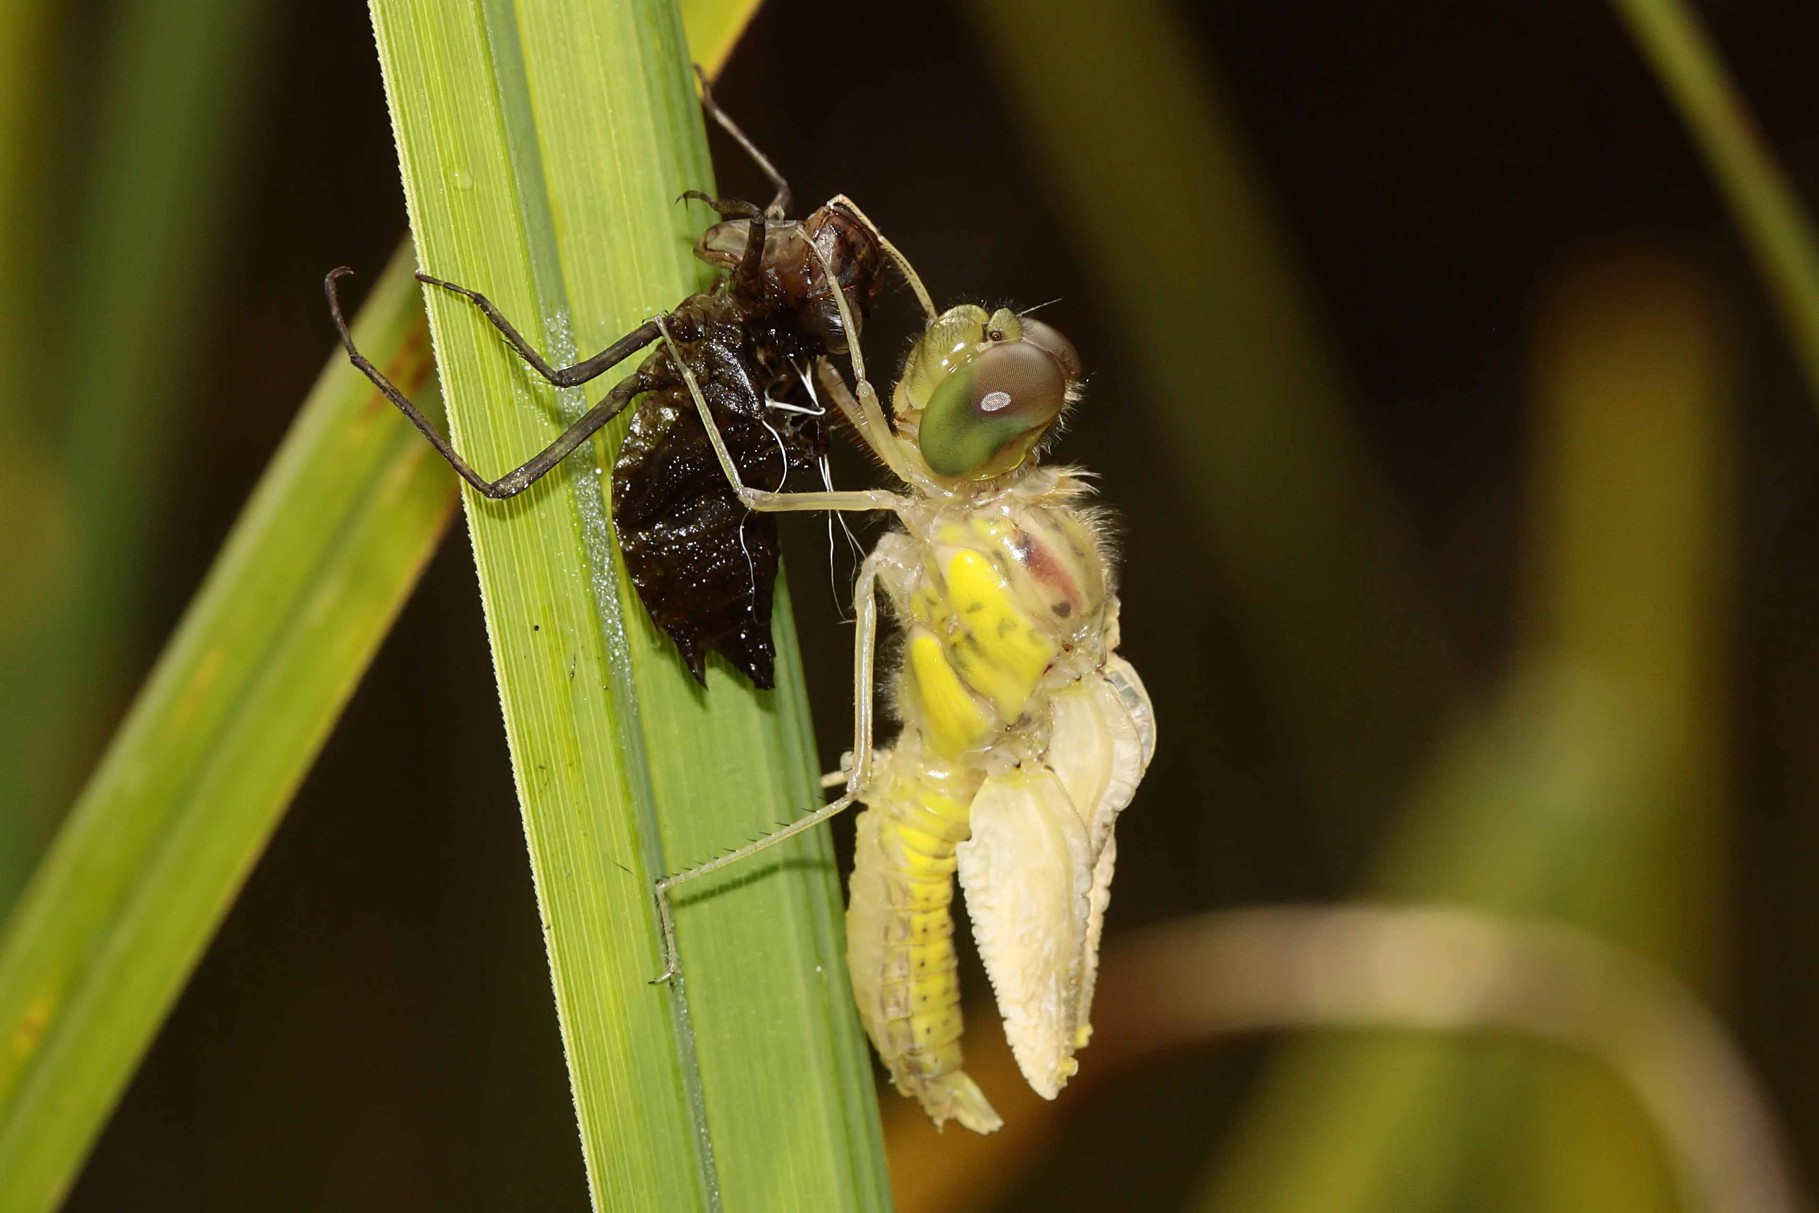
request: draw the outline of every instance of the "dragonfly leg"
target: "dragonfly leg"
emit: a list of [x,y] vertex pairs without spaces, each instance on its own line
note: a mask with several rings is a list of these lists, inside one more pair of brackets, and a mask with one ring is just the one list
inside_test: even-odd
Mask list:
[[[866,375],[862,350],[857,337],[858,331],[844,289],[838,286],[839,280],[826,256],[819,247],[811,242],[807,248],[819,265],[828,282],[835,284],[834,298],[844,331],[854,337],[848,343],[848,358],[855,382],[852,394],[845,393],[843,382],[837,400],[865,442],[899,480],[913,485],[923,479],[910,465],[875,392]],[[839,376],[832,373],[831,378],[837,381]],[[824,359],[822,367],[830,367]],[[824,384],[830,376],[823,375]]]
[[663,319],[654,320],[672,353],[672,361],[680,372],[693,400],[724,474],[739,498],[749,509],[762,512],[789,512],[827,510],[853,512],[882,511],[899,512],[906,504],[902,497],[884,490],[777,492],[754,489],[745,485],[692,370],[671,336]]
[[854,724],[854,768],[846,778],[846,791],[837,799],[808,814],[729,853],[657,880],[654,888],[664,954],[665,971],[651,984],[670,982],[681,970],[670,894],[678,886],[733,865],[807,831],[852,807],[862,796],[871,779],[874,720],[874,685],[878,613],[876,587],[878,563],[874,554],[862,567],[855,589]]
[[938,318],[938,314],[931,297],[920,277],[908,259],[893,243],[886,238],[878,227],[848,196],[841,194],[830,200],[829,205],[837,205],[848,211],[867,228],[896,266],[915,295],[927,318],[931,320]]
[[791,192],[787,181],[771,162],[719,106],[714,98],[709,80],[704,71],[697,65],[695,69],[701,91],[701,102],[705,111],[746,153],[770,181],[777,192],[763,212],[768,218],[778,219],[785,217],[791,205]]
[[[384,396],[400,409],[413,425],[468,484],[487,498],[504,499],[516,495],[547,473],[651,386],[642,372],[631,375],[617,385],[544,450],[496,480],[490,480],[474,470],[410,400],[356,346],[338,300],[338,279],[353,272],[344,266],[330,272],[324,283],[333,322],[350,362],[365,375]],[[613,361],[620,361],[657,338],[661,328],[655,319],[633,331],[589,363],[614,355]],[[508,326],[505,331],[526,357],[541,365],[541,361]],[[554,373],[540,365],[540,371],[554,382]]]

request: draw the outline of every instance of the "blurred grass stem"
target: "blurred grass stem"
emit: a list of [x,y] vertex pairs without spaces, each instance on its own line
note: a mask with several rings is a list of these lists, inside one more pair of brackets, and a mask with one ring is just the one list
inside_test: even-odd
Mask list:
[[[0,348],[9,361],[6,410],[48,465],[43,487],[57,511],[55,541],[39,568],[10,570],[34,588],[25,609],[0,634],[0,685],[34,690],[0,700],[0,736],[16,739],[0,755],[0,907],[9,903],[57,821],[57,811],[78,780],[80,761],[117,704],[134,653],[148,534],[163,519],[173,463],[194,395],[184,387],[199,346],[184,334],[197,323],[232,212],[232,170],[272,6],[232,0],[127,0],[111,11],[93,63],[83,71],[93,97],[94,132],[86,146],[65,120],[50,137],[85,150],[71,249],[50,274],[9,274],[8,292],[21,291],[41,320],[34,343]],[[19,18],[29,30],[34,6],[27,4]]]
[[1795,189],[1773,155],[1691,5],[1682,0],[1612,0],[1681,116],[1713,175],[1772,293],[1815,402],[1819,406],[1819,239]]
[[[0,1210],[27,1213],[57,1207],[137,1064],[227,910],[440,537],[454,501],[446,470],[366,381],[336,356],[329,363],[122,726],[7,921],[0,942]],[[356,327],[368,350],[440,416],[411,262],[399,258],[377,286]]]

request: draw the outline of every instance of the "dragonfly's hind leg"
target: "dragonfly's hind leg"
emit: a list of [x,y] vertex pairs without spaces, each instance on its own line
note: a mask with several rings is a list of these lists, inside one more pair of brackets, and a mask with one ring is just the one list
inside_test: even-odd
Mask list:
[[[338,279],[353,273],[345,266],[328,273],[324,285],[333,323],[350,361],[393,403],[470,486],[490,499],[510,498],[534,483],[625,408],[639,394],[653,387],[641,371],[623,380],[543,451],[497,480],[490,480],[476,472],[400,389],[357,349],[338,299]],[[662,330],[655,319],[641,326],[599,355],[578,367],[587,367],[608,360],[593,375],[655,340]],[[504,320],[489,310],[515,347],[554,383],[555,375]],[[477,299],[485,310],[493,306],[463,288],[449,287]]]
[[680,965],[670,893],[678,886],[736,864],[819,825],[851,807],[863,795],[871,779],[874,724],[874,686],[878,614],[876,584],[880,564],[874,554],[863,565],[855,586],[854,721],[853,769],[846,779],[846,790],[840,797],[803,817],[729,853],[657,880],[655,890],[666,968],[653,984],[669,981],[678,975]]

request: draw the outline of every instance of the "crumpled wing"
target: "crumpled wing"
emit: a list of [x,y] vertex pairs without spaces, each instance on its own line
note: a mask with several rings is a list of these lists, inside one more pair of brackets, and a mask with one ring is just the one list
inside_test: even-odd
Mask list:
[[1012,1050],[1026,1079],[1037,1093],[1052,1100],[1078,1067],[1072,1054],[1087,1043],[1101,932],[1115,863],[1114,823],[1131,800],[1155,749],[1155,727],[1148,697],[1133,668],[1115,657],[1102,670],[1053,696],[1046,766],[1031,765],[986,779],[972,804],[972,837],[958,847],[958,869],[980,953],[990,976]]
[[1115,819],[1130,802],[1154,752],[1155,736],[1153,713],[1148,696],[1134,669],[1119,658],[1109,660],[1102,674],[1085,679],[1055,697],[1052,706],[1052,727],[1046,760],[1062,782],[1084,824],[1094,864],[1081,949],[1081,970],[1076,995],[1074,1048],[1084,1047],[1091,1036],[1090,1013],[1096,982],[1100,941],[1116,858]]
[[1052,1100],[1075,1070],[1076,1020],[1094,865],[1085,825],[1057,774],[1047,769],[1028,767],[986,779],[972,805],[972,837],[958,847],[958,870],[979,951],[992,983],[1011,1047],[1026,1080],[1039,1095]]

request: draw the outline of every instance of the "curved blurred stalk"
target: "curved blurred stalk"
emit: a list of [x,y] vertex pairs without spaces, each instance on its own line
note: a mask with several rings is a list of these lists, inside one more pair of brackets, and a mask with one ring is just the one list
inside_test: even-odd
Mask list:
[[[1583,853],[1589,880],[1557,883],[1547,911],[1609,935],[1712,989],[1724,975],[1732,867],[1728,675],[1735,553],[1735,366],[1718,290],[1689,263],[1641,244],[1601,249],[1565,267],[1542,302],[1533,359],[1538,421],[1530,509],[1528,636],[1529,647],[1605,681],[1643,750],[1645,770],[1635,798],[1601,806],[1618,822],[1591,819]],[[1530,1181],[1552,1208],[1644,1213],[1668,1203],[1651,1143],[1596,1077],[1557,1069],[1526,1084],[1536,1136],[1538,1160]],[[1605,842],[1614,824],[1622,834],[1620,848]]]
[[1120,1076],[1180,1051],[1245,1033],[1314,1028],[1460,1034],[1506,1033],[1528,1037],[1581,1054],[1619,1079],[1670,1161],[1682,1207],[1724,1213],[1797,1213],[1803,1206],[1772,1117],[1746,1063],[1711,1012],[1667,972],[1581,932],[1448,908],[1393,908],[1356,905],[1271,907],[1213,913],[1128,935],[1107,950],[1090,1060],[1061,1101],[1044,1102],[1029,1092],[997,1034],[980,1033],[968,1067],[989,1090],[1009,1092],[1005,1131],[991,1138],[941,1136],[912,1105],[894,1105],[887,1119],[900,1213],[953,1213],[993,1207],[1054,1138],[1069,1108]]
[[[1508,913],[1570,920],[1684,972],[1709,974],[1726,869],[1723,654],[1730,559],[1730,364],[1710,293],[1695,273],[1659,254],[1594,257],[1563,277],[1543,308],[1535,375],[1542,433],[1535,483],[1530,635],[1520,664],[1492,713],[1461,722],[1416,793],[1374,881],[1378,896],[1449,900]],[[1514,1207],[1581,1208],[1656,1209],[1664,1197],[1660,1168],[1631,1118],[1613,1112],[1607,1083],[1539,1077],[1522,1055],[1439,1041],[1351,1041],[1317,1037],[1289,1047],[1227,1143],[1201,1208],[1221,1211],[1382,1210],[1410,1213],[1456,1207],[1462,1190],[1488,1174]]]
[[1819,239],[1795,189],[1775,159],[1693,9],[1683,0],[1612,0],[1678,110],[1713,175],[1770,288],[1815,402],[1819,406]]

